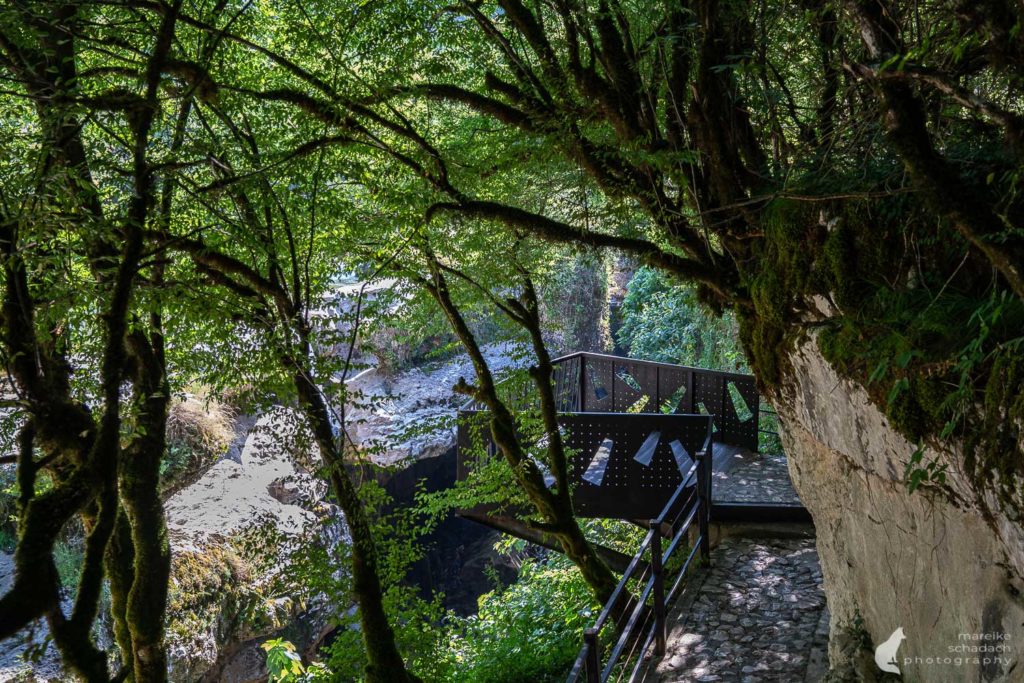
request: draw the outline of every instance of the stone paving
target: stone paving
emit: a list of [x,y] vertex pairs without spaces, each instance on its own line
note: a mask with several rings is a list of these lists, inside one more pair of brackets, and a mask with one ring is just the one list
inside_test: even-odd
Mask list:
[[791,483],[785,456],[779,455],[742,452],[733,456],[727,469],[713,471],[712,496],[715,501],[726,502],[773,503],[800,504],[799,499]]
[[712,567],[690,604],[677,604],[669,619],[669,631],[666,655],[648,670],[644,680],[671,683],[720,681],[724,683],[795,682],[819,680],[821,672],[815,662],[815,654],[823,648],[821,623],[827,623],[825,599],[821,586],[822,577],[813,538],[726,538],[712,551]]

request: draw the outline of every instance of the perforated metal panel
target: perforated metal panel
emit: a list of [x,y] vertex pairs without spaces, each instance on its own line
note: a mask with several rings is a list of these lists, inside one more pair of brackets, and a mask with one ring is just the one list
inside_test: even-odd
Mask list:
[[[555,360],[556,367],[565,366],[563,377],[580,377],[579,401],[561,402],[565,409],[578,409],[582,412],[646,412],[705,413],[715,417],[715,431],[720,441],[756,450],[758,445],[757,426],[759,415],[759,396],[754,376],[597,354],[579,353]],[[746,406],[737,406],[729,387],[731,383],[734,392]]]
[[[708,417],[694,415],[619,414],[582,413],[562,416],[559,420],[568,431],[567,443],[573,451],[570,467],[573,484],[573,503],[578,516],[629,519],[649,519],[657,516],[680,483],[682,477],[670,442],[679,441],[692,457],[702,449],[708,434]],[[599,486],[583,479],[594,458],[608,439],[612,444]],[[658,435],[656,448],[647,466],[634,457],[655,431]]]
[[695,372],[693,382],[693,399],[695,412],[706,412],[714,417],[714,430],[716,434],[720,432],[721,422],[723,382],[721,376],[705,373]]
[[613,412],[656,412],[658,376],[658,370],[656,366],[636,363],[625,361],[612,363],[613,369],[613,390],[614,401]]
[[[727,377],[723,378],[722,408],[718,418],[720,435],[719,440],[732,444],[742,446],[756,452],[758,441],[758,432],[759,394],[752,378]],[[731,384],[742,403],[739,407],[729,389]]]
[[693,413],[692,403],[692,396],[688,390],[690,377],[692,372],[682,367],[674,366],[659,366],[658,371],[658,412],[683,413]]
[[[563,424],[569,428],[568,446],[575,451],[571,465],[575,484],[573,495],[578,514],[592,517],[643,518],[656,515],[679,483],[679,465],[670,445],[675,439],[692,457],[703,446],[709,418],[697,414],[703,408],[713,419],[716,441],[756,451],[758,442],[759,396],[753,376],[580,352],[555,361],[554,389]],[[472,429],[466,419],[475,413],[480,420],[479,405],[467,405],[460,414],[458,476],[462,480],[474,464],[470,442]],[[637,462],[636,454],[655,431],[659,434],[652,456],[649,442]],[[484,433],[485,457],[496,456],[488,434]],[[601,463],[593,460],[604,442],[612,441]],[[582,476],[592,465],[590,479],[598,484],[585,481]]]
[[[677,447],[673,449],[672,442],[677,441],[692,458],[705,446],[709,432],[709,417],[697,415],[590,413],[561,414],[559,421],[565,431],[570,457],[570,477],[574,507],[578,516],[624,519],[650,519],[658,515],[682,479]],[[458,438],[457,478],[463,480],[482,459],[499,457],[483,425],[486,412],[461,411]],[[482,439],[483,448],[471,449],[474,439]],[[594,460],[599,454],[606,459],[596,467]],[[650,442],[655,439],[653,455],[649,454]]]
[[614,412],[614,389],[612,364],[589,356],[584,356],[582,365],[583,387],[580,406],[580,410],[584,412]]

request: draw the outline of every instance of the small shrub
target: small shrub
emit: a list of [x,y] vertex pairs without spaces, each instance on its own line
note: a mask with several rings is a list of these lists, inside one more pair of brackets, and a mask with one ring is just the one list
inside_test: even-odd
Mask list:
[[293,644],[278,638],[269,640],[261,644],[261,648],[266,652],[266,661],[270,683],[291,683],[300,679],[305,673],[305,668]]
[[60,579],[62,589],[71,596],[77,592],[77,586],[83,560],[83,551],[81,539],[69,539],[64,541],[59,541],[54,545],[53,556]]
[[167,424],[167,452],[161,467],[162,487],[165,491],[175,489],[192,481],[226,452],[234,436],[233,427],[235,411],[226,404],[200,395],[189,395],[182,400],[173,400],[169,410]]

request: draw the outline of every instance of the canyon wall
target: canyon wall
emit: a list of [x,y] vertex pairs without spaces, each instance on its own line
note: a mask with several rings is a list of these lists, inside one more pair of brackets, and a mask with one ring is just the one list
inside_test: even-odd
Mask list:
[[[776,400],[793,482],[814,519],[831,616],[830,658],[837,680],[873,680],[880,674],[871,651],[901,628],[905,636],[896,654],[904,681],[1024,681],[1024,533],[1014,510],[1003,509],[992,496],[978,494],[961,468],[962,457],[954,452],[925,451],[924,462],[935,460],[948,466],[946,487],[907,492],[903,473],[916,447],[894,430],[860,386],[837,375],[821,355],[813,337],[797,347],[790,358],[793,372]],[[1003,649],[979,655],[971,650],[982,644]]]

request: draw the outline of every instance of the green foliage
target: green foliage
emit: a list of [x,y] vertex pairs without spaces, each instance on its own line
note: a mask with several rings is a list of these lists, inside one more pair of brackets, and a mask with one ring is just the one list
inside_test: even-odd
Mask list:
[[15,550],[17,539],[16,533],[6,528],[0,528],[0,552],[11,554]]
[[[0,465],[0,538],[5,539],[14,537],[17,525],[17,487],[15,466]],[[0,550],[11,552],[7,543],[0,542]]]
[[945,485],[948,463],[940,463],[934,460],[924,463],[924,448],[919,445],[912,455],[905,468],[904,479],[908,493],[913,493],[923,484],[930,484],[934,486]]
[[594,253],[557,260],[543,286],[541,294],[546,312],[545,321],[546,331],[558,340],[558,348],[564,353],[579,351],[603,352],[607,350],[608,338],[607,300],[608,280],[604,259]]
[[582,638],[582,631],[594,618],[596,610],[590,591],[575,569],[561,558],[553,558],[546,563],[528,562],[522,566],[519,580],[513,585],[481,597],[478,615],[453,621],[448,627],[447,648],[441,658],[443,676],[432,679],[474,683],[522,683],[561,680],[577,654]]
[[[64,20],[64,3],[13,3],[1,10],[0,209],[6,265],[27,264],[27,287],[17,289],[4,271],[11,305],[33,303],[22,318],[6,315],[1,353],[7,371],[30,357],[53,361],[42,373],[23,373],[17,397],[38,374],[52,395],[19,400],[0,426],[0,453],[7,454],[25,410],[55,433],[66,427],[50,408],[77,400],[91,419],[107,409],[123,421],[113,440],[131,444],[145,433],[137,385],[102,406],[98,381],[129,387],[134,370],[155,365],[173,393],[200,382],[217,395],[242,388],[251,409],[296,402],[294,375],[313,376],[334,408],[346,404],[350,350],[391,369],[454,352],[444,318],[412,282],[424,276],[422,251],[433,248],[452,271],[454,295],[481,341],[521,340],[523,334],[494,312],[526,271],[541,284],[548,328],[568,346],[592,344],[588,307],[602,296],[601,259],[580,246],[611,243],[651,262],[683,264],[705,284],[679,284],[648,268],[638,272],[623,305],[619,343],[634,356],[726,369],[745,369],[734,317],[709,318],[699,301],[738,306],[739,333],[762,383],[782,387],[787,354],[810,333],[837,371],[863,385],[897,428],[919,446],[907,466],[908,487],[942,486],[946,463],[925,462],[925,446],[956,439],[978,481],[1009,487],[1021,470],[1024,371],[1019,342],[1024,313],[978,245],[1000,250],[1019,270],[1021,253],[1021,156],[1012,125],[1020,83],[1019,22],[992,16],[990,3],[928,4],[891,15],[907,48],[862,66],[856,4],[836,17],[831,2],[794,12],[791,4],[705,3],[693,15],[654,3],[621,3],[612,22],[591,4],[524,3],[525,23],[490,1],[464,5],[467,14],[431,0],[345,4],[312,0],[301,3],[190,4],[171,32],[169,61],[152,65],[154,26],[171,15],[163,5],[84,4]],[[253,620],[268,602],[323,593],[339,607],[352,604],[346,548],[312,546],[253,598],[236,589],[248,570],[272,555],[267,547],[245,554],[224,548],[208,557],[175,556],[182,582],[171,595],[172,610],[198,610],[197,630],[213,623],[223,601],[250,601],[238,612]],[[401,581],[418,552],[415,529],[470,501],[519,504],[508,467],[497,461],[421,512],[394,512],[372,486],[362,492],[374,518],[388,603],[408,658],[427,671],[440,615],[434,602],[413,600]],[[903,163],[915,160],[883,134],[885,105],[869,87],[875,67],[886,77],[928,75],[909,90],[928,102],[920,139],[946,161],[956,192],[930,198]],[[140,356],[102,362],[114,276],[127,234],[144,225],[143,261],[123,269],[139,276],[128,292],[128,333],[151,332],[167,363]],[[466,645],[481,673],[511,666],[498,626],[547,653],[525,628],[482,609],[483,625],[463,625],[465,638],[496,648],[495,658]],[[223,440],[181,438],[172,429],[162,472],[166,484],[186,479],[224,452]],[[368,282],[397,278],[359,312],[365,328],[354,333],[355,307],[334,297],[343,273]],[[353,619],[342,615],[331,663],[339,676],[358,676],[363,663]],[[42,490],[95,456],[38,443]],[[52,549],[66,589],[81,563],[73,542]],[[14,526],[13,490],[5,472],[0,497],[0,533]],[[535,416],[524,410],[519,425],[533,457],[543,462]],[[865,71],[829,103],[828,80],[861,66]],[[498,206],[490,217],[434,210],[441,204]],[[492,607],[533,606],[510,588],[491,597]],[[28,353],[9,344],[20,324],[39,336]],[[962,225],[983,213],[992,218],[970,245]],[[427,97],[420,87],[467,88],[462,97]],[[88,482],[138,463],[135,458],[88,472]],[[316,321],[307,338],[296,341],[296,322]],[[941,204],[971,197],[957,216]],[[149,75],[156,101],[142,101]],[[967,95],[949,96],[944,77]]]
[[[557,554],[546,561],[528,560],[522,565],[518,581],[507,587],[500,587],[480,597],[478,614],[468,617],[447,614],[444,619],[418,622],[421,638],[431,646],[428,651],[414,650],[413,670],[426,681],[441,683],[529,683],[561,680],[577,654],[585,627],[594,620],[597,608],[588,587],[574,567]],[[351,661],[351,645],[330,645],[326,662],[304,668],[290,643],[272,640],[263,644],[272,681],[286,682],[358,680],[358,661]],[[346,641],[356,638],[358,634],[343,631],[339,636]],[[402,640],[407,652],[410,644],[407,637]]]
[[714,314],[698,301],[696,290],[693,285],[678,283],[662,272],[646,267],[639,269],[629,283],[621,308],[621,324],[617,336],[618,343],[632,357],[730,371],[748,372],[744,354],[739,344],[737,327],[733,313]]
[[270,683],[295,683],[303,679],[305,672],[305,668],[293,644],[281,639],[272,639],[262,643],[260,647],[266,652],[266,661]]
[[63,541],[58,541],[54,548],[54,559],[62,588],[68,595],[75,595],[83,556],[82,539],[70,538]]

